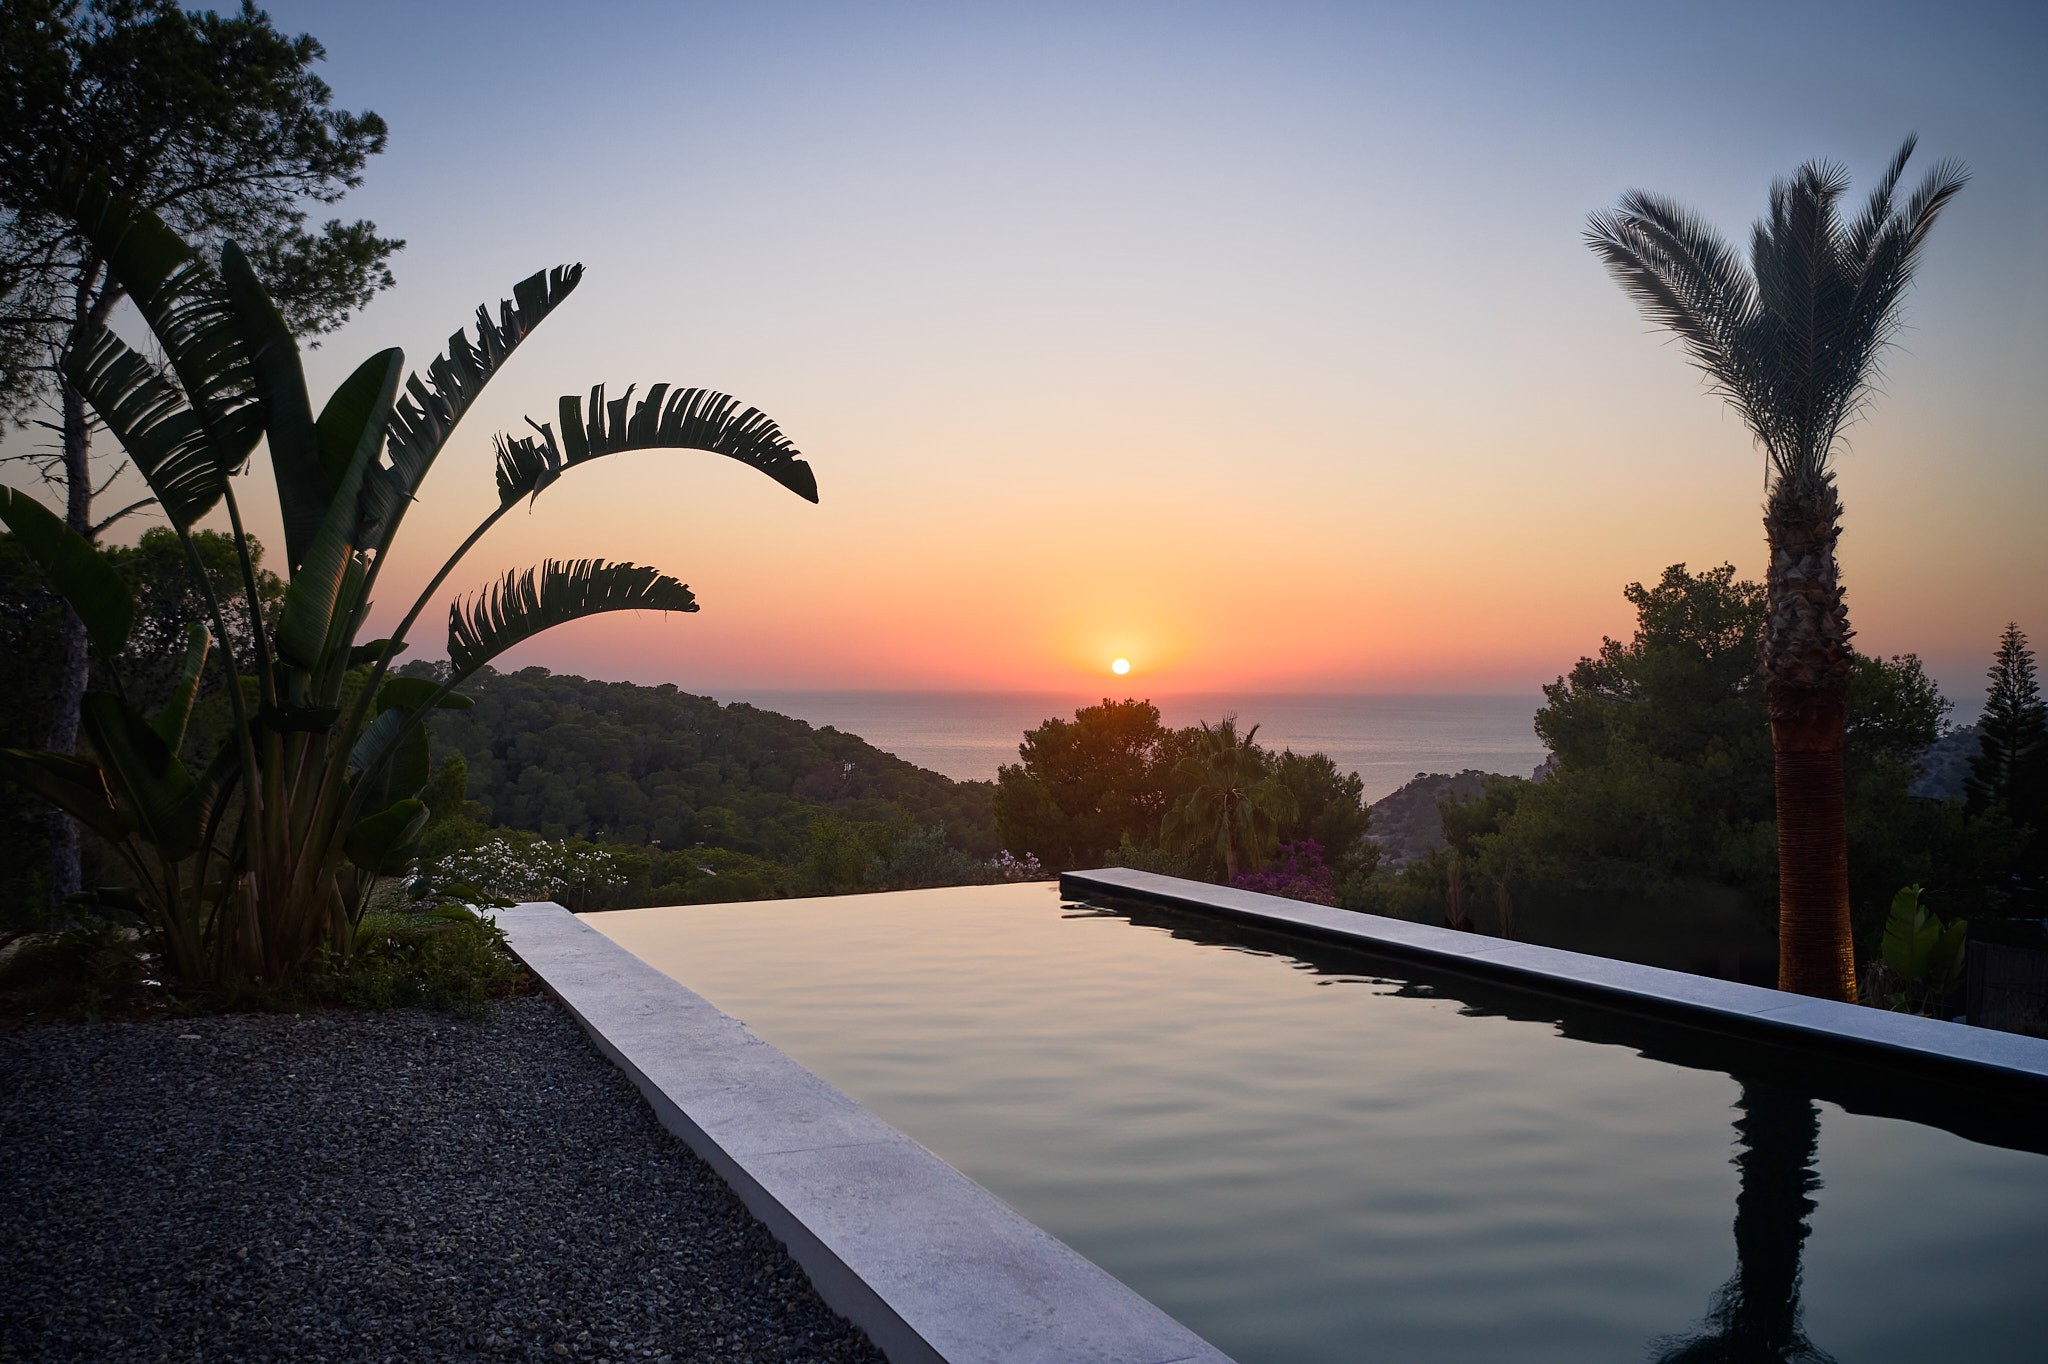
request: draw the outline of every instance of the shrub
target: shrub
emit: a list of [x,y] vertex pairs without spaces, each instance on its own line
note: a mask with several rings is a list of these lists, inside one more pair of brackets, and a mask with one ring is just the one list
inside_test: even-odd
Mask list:
[[413,1006],[469,1017],[481,1015],[491,1000],[511,992],[523,977],[495,921],[456,906],[444,906],[421,913],[367,913],[357,929],[353,950],[326,990],[338,1002],[350,1008],[377,1010]]
[[1304,901],[1334,906],[1339,904],[1334,873],[1324,860],[1322,844],[1311,838],[1281,845],[1273,865],[1262,870],[1240,873],[1231,883],[1238,888]]

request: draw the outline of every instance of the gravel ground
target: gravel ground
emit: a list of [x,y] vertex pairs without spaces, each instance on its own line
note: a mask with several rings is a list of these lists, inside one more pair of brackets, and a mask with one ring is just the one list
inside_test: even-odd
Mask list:
[[245,1016],[39,1028],[0,1035],[0,1361],[603,1360],[880,1361],[879,1352],[818,1300],[800,1270],[709,1169],[671,1135],[550,998],[510,1000],[481,1022],[417,1013]]

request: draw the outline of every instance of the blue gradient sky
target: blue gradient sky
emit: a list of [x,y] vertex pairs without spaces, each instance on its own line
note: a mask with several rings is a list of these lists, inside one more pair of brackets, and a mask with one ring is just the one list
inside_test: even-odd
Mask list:
[[1976,692],[1998,628],[2013,618],[2048,644],[2048,80],[2048,7],[2008,5],[490,5],[273,3],[278,26],[319,36],[339,106],[383,113],[392,145],[343,208],[407,239],[396,288],[317,354],[320,390],[374,347],[401,343],[420,366],[477,304],[541,265],[581,259],[590,277],[497,384],[429,484],[390,584],[417,583],[491,502],[488,435],[595,381],[700,383],[729,390],[775,415],[816,464],[825,500],[810,508],[743,469],[704,457],[631,456],[578,472],[489,539],[456,584],[547,554],[601,553],[663,565],[699,590],[696,618],[590,622],[531,645],[514,661],[728,692],[749,686],[1067,688],[1132,658],[1131,690],[1511,690],[1549,679],[1631,621],[1619,587],[1679,560],[1761,571],[1762,458],[1669,342],[1649,332],[1579,239],[1585,216],[1632,185],[1674,193],[1738,235],[1762,208],[1768,182],[1813,155],[1844,160],[1863,186],[1909,129],[1921,133],[1921,165],[1958,155],[1976,178],[1934,232],[1882,396],[1841,460],[1851,614],[1871,651],[1919,650],[1956,695]]

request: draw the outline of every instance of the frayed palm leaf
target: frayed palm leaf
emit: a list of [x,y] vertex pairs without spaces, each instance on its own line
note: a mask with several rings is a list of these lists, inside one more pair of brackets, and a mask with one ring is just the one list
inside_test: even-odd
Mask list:
[[231,468],[222,465],[218,448],[183,394],[150,363],[107,329],[82,327],[61,365],[67,381],[83,395],[129,455],[169,519],[180,528],[189,528],[224,497]]
[[607,403],[603,384],[591,389],[589,418],[585,419],[582,399],[568,395],[559,400],[560,441],[551,424],[530,422],[539,437],[498,438],[497,482],[502,507],[539,493],[568,468],[605,455],[642,449],[690,449],[725,455],[759,471],[811,502],[819,500],[815,477],[809,465],[771,418],[725,394],[702,388],[673,389],[666,383],[652,386],[645,399],[634,405],[631,385],[622,397]]
[[472,599],[451,605],[448,644],[451,675],[445,685],[452,687],[509,648],[555,626],[605,612],[645,609],[694,612],[700,608],[687,585],[651,567],[587,559],[571,561],[546,560],[538,570],[514,571]]
[[141,313],[170,362],[196,421],[213,441],[219,460],[231,469],[240,467],[262,433],[264,413],[256,394],[256,377],[230,302],[217,274],[153,212],[114,192],[101,176],[74,163],[59,168],[49,185],[55,205],[74,220],[106,258],[109,271]]
[[1860,216],[1846,223],[1840,211],[1849,178],[1839,165],[1814,161],[1773,186],[1766,215],[1752,228],[1748,264],[1699,217],[1657,196],[1631,190],[1613,212],[1592,214],[1586,240],[1650,320],[1679,334],[1691,357],[1744,418],[1782,479],[1813,486],[1825,481],[1836,439],[1878,380],[1876,360],[1899,326],[1904,293],[1931,223],[1969,178],[1954,160],[1937,164],[1903,206],[1895,202],[1896,189],[1915,144],[1909,137],[1885,170]]
[[389,468],[379,467],[365,485],[363,518],[367,526],[381,525],[399,502],[413,497],[442,447],[465,412],[523,339],[575,289],[584,270],[578,263],[536,273],[514,286],[514,299],[500,301],[498,321],[493,322],[487,305],[477,307],[475,343],[461,330],[450,336],[447,350],[433,361],[424,380],[417,374],[410,375],[390,417],[388,433]]

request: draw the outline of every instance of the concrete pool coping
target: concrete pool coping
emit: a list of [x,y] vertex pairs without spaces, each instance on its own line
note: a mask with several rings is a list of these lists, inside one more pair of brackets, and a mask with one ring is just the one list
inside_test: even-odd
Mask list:
[[512,949],[641,1092],[665,1127],[685,1141],[789,1250],[828,1305],[864,1330],[894,1364],[1231,1364],[1229,1357],[922,1146],[878,1118],[705,1000],[553,903],[528,903],[494,913]]
[[2048,1088],[2048,1040],[1857,1005],[1814,999],[1768,988],[1399,920],[1123,867],[1062,873],[1058,884],[1066,899],[1119,898],[1229,919],[1284,933],[1352,945],[1372,954],[1421,963],[1464,974],[1763,1040],[1836,1050],[1866,1059],[2019,1087],[2038,1095]]

